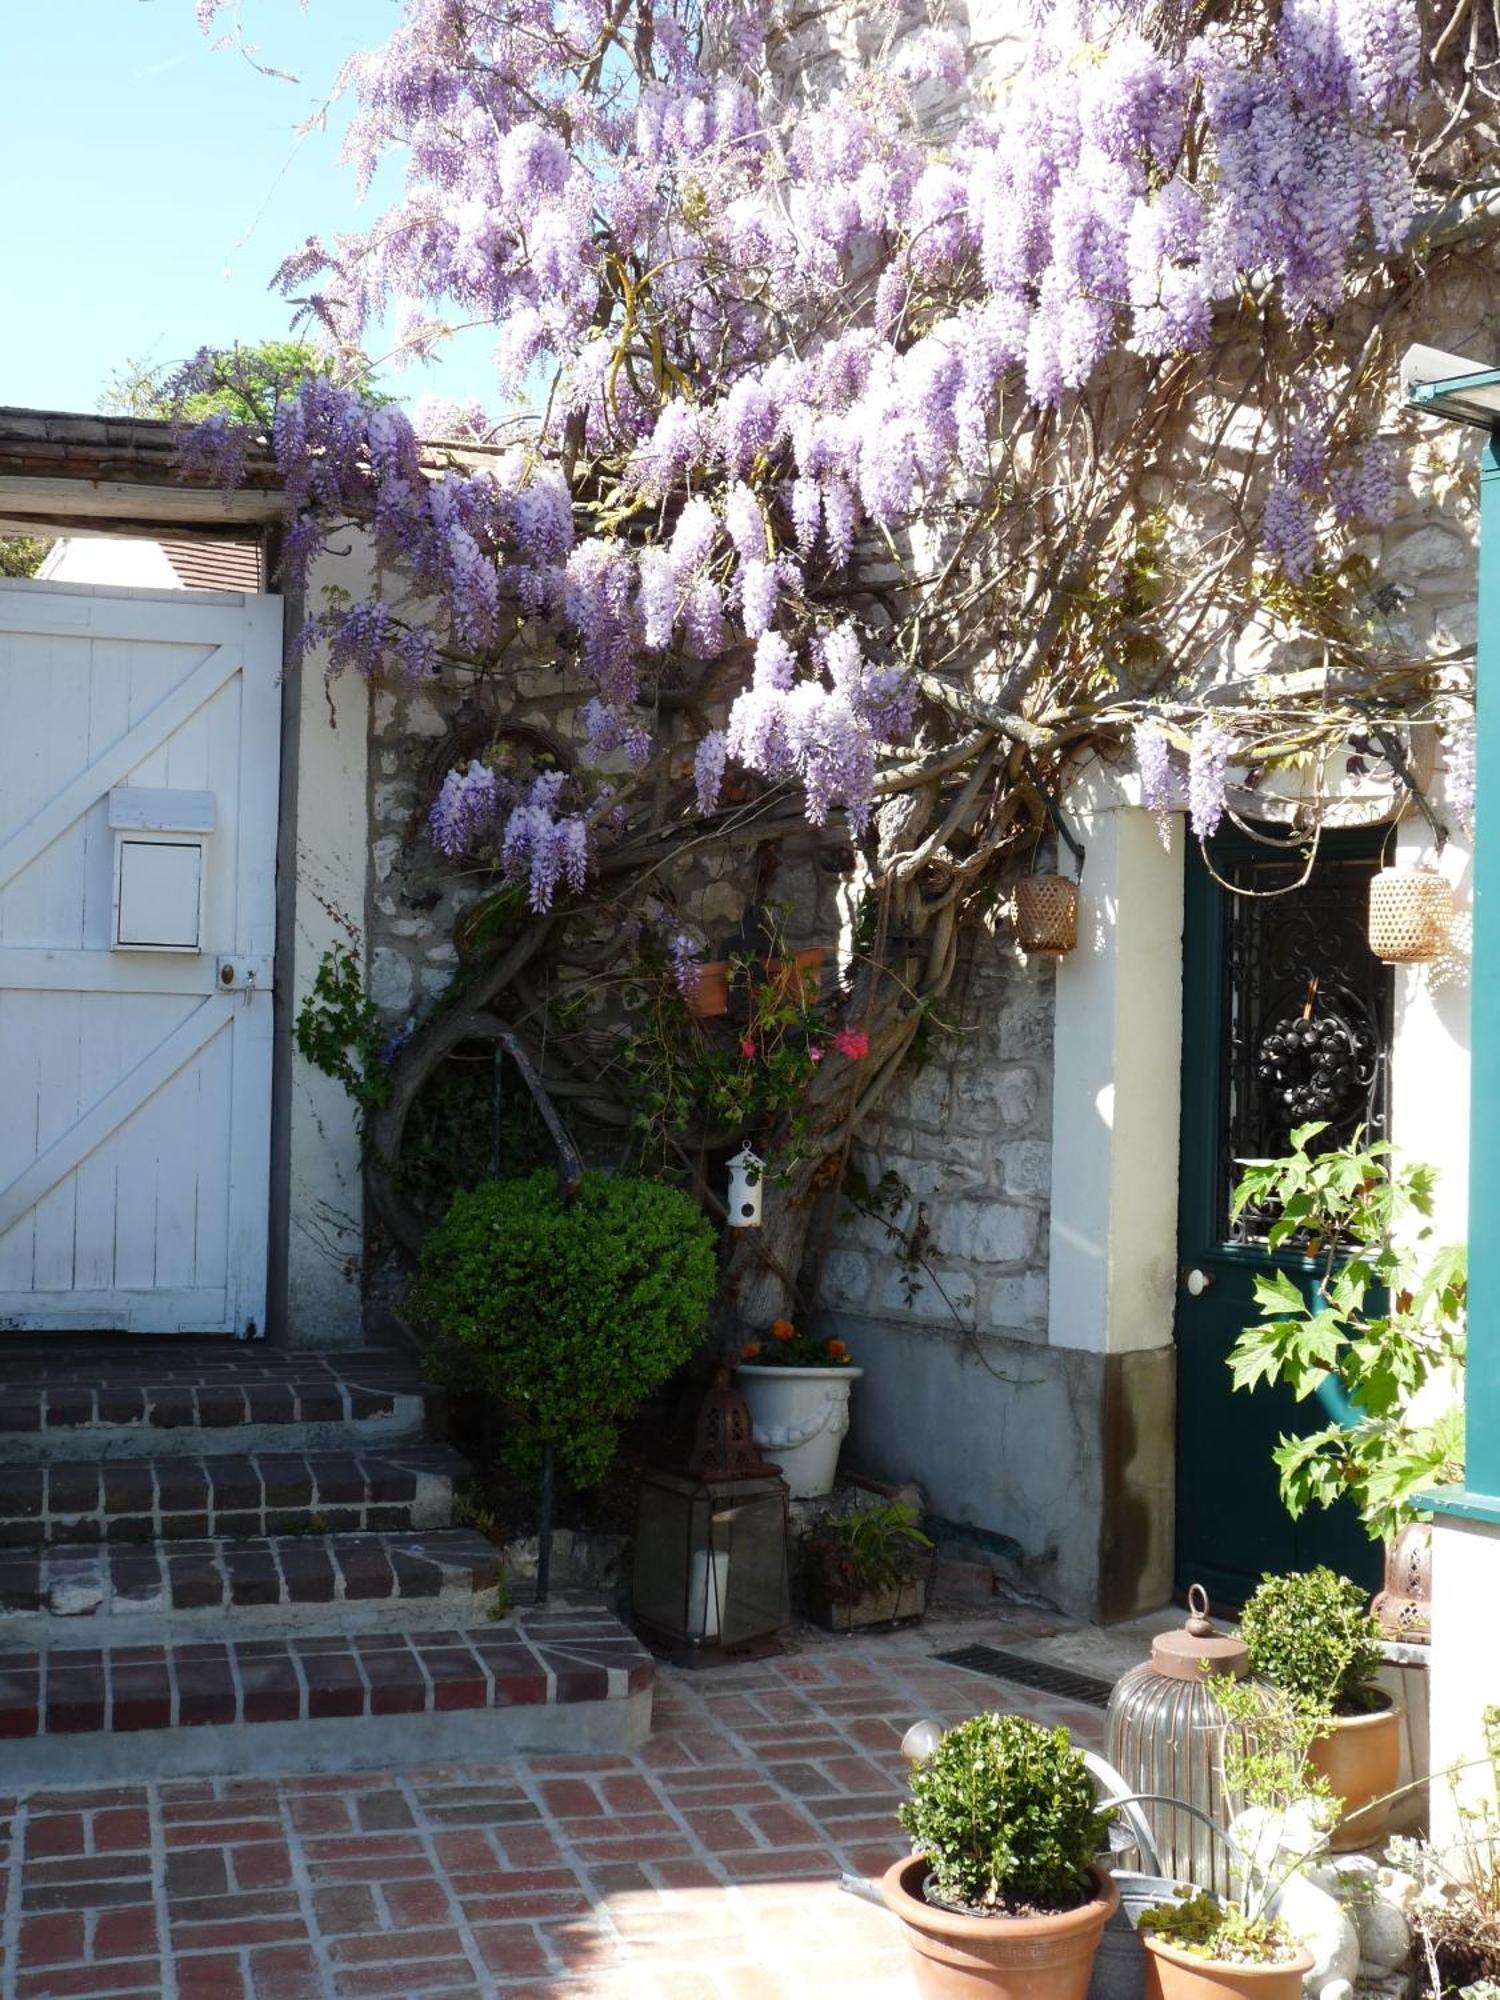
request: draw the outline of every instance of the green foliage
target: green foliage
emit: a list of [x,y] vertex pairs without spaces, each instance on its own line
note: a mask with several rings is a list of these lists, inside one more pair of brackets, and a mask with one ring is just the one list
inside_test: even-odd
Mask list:
[[[1429,1382],[1457,1381],[1465,1350],[1466,1257],[1462,1245],[1431,1249],[1434,1170],[1419,1163],[1393,1167],[1388,1143],[1361,1145],[1358,1133],[1347,1147],[1316,1154],[1309,1149],[1327,1126],[1316,1122],[1294,1130],[1288,1157],[1247,1165],[1234,1195],[1234,1216],[1250,1205],[1276,1213],[1267,1237],[1270,1249],[1303,1247],[1317,1261],[1317,1283],[1303,1287],[1284,1269],[1256,1280],[1256,1299],[1262,1318],[1243,1331],[1228,1357],[1235,1388],[1252,1390],[1261,1382],[1285,1384],[1301,1402],[1314,1397],[1332,1373],[1356,1417],[1301,1436],[1282,1436],[1274,1453],[1282,1499],[1295,1519],[1311,1504],[1329,1506],[1346,1494],[1355,1501],[1373,1538],[1391,1536],[1415,1511],[1415,1497],[1434,1486],[1462,1480],[1463,1418],[1457,1399],[1436,1418],[1414,1423],[1405,1413]],[[1383,1296],[1384,1310],[1368,1309]]]
[[377,1012],[364,989],[357,959],[349,948],[337,944],[322,957],[315,980],[296,1017],[293,1036],[299,1053],[312,1065],[340,1082],[365,1114],[390,1100],[390,1078],[384,1054],[385,1035]]
[[846,1516],[825,1519],[805,1543],[808,1562],[832,1601],[850,1604],[865,1596],[891,1590],[918,1577],[933,1543],[918,1527],[919,1515],[913,1507],[894,1502],[878,1508],[859,1509]]
[[[213,351],[214,384],[180,399],[174,391],[175,366],[155,364],[145,357],[129,359],[109,380],[100,404],[103,411],[151,419],[199,422],[211,415],[224,415],[236,423],[268,426],[280,401],[296,393],[309,379],[334,373],[343,364],[306,342],[293,339],[271,339]],[[362,369],[352,385],[371,403],[389,401],[376,387],[369,369]]]
[[1312,1741],[1326,1732],[1332,1716],[1322,1704],[1281,1688],[1220,1673],[1208,1682],[1225,1722],[1221,1748],[1224,1784],[1237,1809],[1260,1806],[1280,1813],[1304,1801],[1332,1801],[1328,1781],[1308,1763]]
[[698,1132],[721,1135],[756,1130],[779,1118],[787,1119],[787,1141],[777,1149],[778,1167],[784,1170],[797,1156],[798,1142],[806,1132],[805,1096],[834,1031],[816,1005],[816,978],[786,961],[774,960],[774,974],[765,959],[744,955],[729,960],[731,1015],[727,1022],[704,1023],[693,1016],[676,993],[662,980],[622,1053],[634,1130],[644,1159],[658,1162],[671,1156],[673,1138]]
[[1312,1570],[1265,1577],[1244,1608],[1240,1633],[1248,1648],[1252,1672],[1283,1692],[1334,1716],[1368,1712],[1375,1702],[1373,1684],[1382,1656],[1365,1593],[1358,1584],[1322,1565]]
[[1173,1901],[1157,1905],[1143,1913],[1139,1929],[1192,1956],[1223,1963],[1257,1965],[1284,1963],[1296,1956],[1298,1944],[1282,1920],[1262,1914],[1249,1916],[1235,1903],[1222,1903],[1209,1892],[1182,1885]]
[[456,1197],[447,1215],[425,1238],[409,1307],[434,1338],[455,1350],[473,1384],[504,1402],[518,1420],[506,1454],[515,1468],[533,1476],[544,1444],[555,1446],[562,1473],[578,1487],[596,1485],[610,1469],[621,1423],[688,1358],[703,1335],[716,1286],[714,1231],[686,1194],[659,1182],[628,1176],[585,1175],[571,1202],[563,1202],[555,1174],[545,1171],[517,1179],[489,1181]]
[[986,1712],[946,1730],[936,1749],[913,1772],[910,1800],[901,1807],[900,1822],[929,1862],[931,1891],[944,1903],[963,1907],[1059,1909],[1073,1907],[1087,1894],[1087,1872],[1108,1825],[1109,1814],[1098,1809],[1088,1771],[1064,1728],[1048,1729],[1026,1718]]
[[53,544],[51,538],[7,535],[0,537],[0,577],[23,579],[33,577]]

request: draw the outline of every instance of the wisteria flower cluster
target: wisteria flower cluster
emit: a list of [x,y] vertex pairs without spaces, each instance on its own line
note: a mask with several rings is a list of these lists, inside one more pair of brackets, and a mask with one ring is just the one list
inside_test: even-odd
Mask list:
[[[435,475],[405,414],[320,377],[277,411],[269,442],[287,497],[286,569],[301,581],[332,522],[366,520],[393,594],[320,612],[304,636],[328,644],[331,667],[422,676],[496,658],[530,621],[551,621],[585,681],[583,762],[597,772],[644,766],[653,755],[650,690],[698,662],[730,662],[727,706],[701,730],[693,756],[697,811],[716,812],[729,766],[799,790],[814,825],[841,807],[856,837],[870,825],[883,757],[911,739],[920,690],[885,621],[849,615],[850,567],[863,538],[893,538],[956,506],[987,473],[1004,407],[1046,417],[1126,359],[1162,367],[1208,346],[1218,318],[1250,297],[1297,328],[1339,308],[1356,259],[1393,253],[1408,232],[1414,195],[1400,129],[1418,80],[1416,0],[1287,0],[1269,28],[1256,8],[1188,38],[1148,34],[1137,15],[1039,0],[1028,45],[988,100],[971,92],[940,149],[922,125],[920,93],[964,88],[969,52],[951,32],[928,29],[813,101],[788,85],[775,0],[639,0],[629,34],[602,0],[411,0],[386,47],[350,61],[348,156],[362,184],[392,155],[404,161],[405,190],[367,231],[299,250],[281,275],[345,344],[394,311],[412,352],[431,351],[453,316],[494,326],[502,394],[546,382],[545,409],[522,446],[458,453]],[[453,856],[489,842],[539,910],[591,867],[589,823],[542,780],[515,797],[474,764],[451,775],[432,813],[434,841]],[[1394,459],[1386,446],[1328,437],[1305,409],[1292,420],[1265,506],[1264,546],[1294,583],[1311,574],[1329,521],[1380,521],[1389,509]],[[1206,725],[1190,757],[1194,826],[1209,831],[1221,815],[1225,745]],[[197,440],[233,480],[246,462],[243,430],[216,418]],[[1143,775],[1154,798],[1166,782],[1159,748],[1142,734]]]

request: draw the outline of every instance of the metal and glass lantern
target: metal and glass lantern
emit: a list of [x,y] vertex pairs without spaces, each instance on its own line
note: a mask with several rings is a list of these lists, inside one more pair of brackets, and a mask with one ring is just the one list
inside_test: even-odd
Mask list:
[[1241,1680],[1249,1675],[1249,1651],[1239,1638],[1219,1632],[1208,1618],[1206,1593],[1196,1584],[1189,1593],[1190,1615],[1184,1627],[1155,1637],[1150,1661],[1130,1670],[1116,1683],[1108,1706],[1106,1756],[1134,1794],[1180,1801],[1205,1817],[1154,1802],[1142,1808],[1156,1842],[1162,1872],[1224,1895],[1231,1894],[1227,1850],[1211,1829],[1225,1825],[1229,1816],[1223,1787],[1221,1745],[1225,1719],[1210,1685],[1218,1674]]
[[776,1466],[763,1461],[755,1444],[748,1407],[733,1385],[729,1368],[721,1365],[700,1410],[684,1471],[650,1470],[641,1478],[634,1554],[633,1611],[640,1628],[682,1665],[697,1666],[772,1650],[790,1618],[787,1548],[787,1490]]

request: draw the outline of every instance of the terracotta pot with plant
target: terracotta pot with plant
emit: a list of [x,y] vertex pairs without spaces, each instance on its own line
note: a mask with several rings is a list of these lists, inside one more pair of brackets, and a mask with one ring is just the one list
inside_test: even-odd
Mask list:
[[882,1897],[906,1928],[920,2000],[980,2000],[980,1996],[1005,1996],[1005,2000],[1084,2000],[1103,1929],[1120,1902],[1113,1878],[1093,1862],[1109,1818],[1097,1808],[1092,1780],[1066,1729],[1049,1729],[1021,1717],[982,1713],[951,1728],[913,1772],[911,1795],[900,1817],[918,1852],[886,1871]]
[[1300,2000],[1303,1977],[1314,1965],[1313,1954],[1294,1937],[1283,1921],[1268,1910],[1252,1912],[1233,1903],[1222,1903],[1209,1892],[1184,1887],[1175,1900],[1152,1907],[1141,1916],[1139,1934],[1146,1953],[1145,2000]]
[[1402,1705],[1374,1683],[1383,1656],[1363,1588],[1323,1565],[1310,1571],[1265,1578],[1244,1608],[1241,1625],[1253,1675],[1305,1704],[1315,1705],[1328,1720],[1309,1745],[1308,1762],[1342,1804],[1342,1816],[1329,1841],[1335,1852],[1366,1846],[1379,1838],[1390,1812],[1387,1796],[1398,1785]]
[[849,1515],[824,1519],[804,1542],[809,1609],[815,1621],[833,1631],[848,1631],[875,1624],[916,1620],[924,1613],[926,1599],[926,1571],[934,1544],[920,1529],[916,1509],[893,1501],[884,1506],[858,1508]]

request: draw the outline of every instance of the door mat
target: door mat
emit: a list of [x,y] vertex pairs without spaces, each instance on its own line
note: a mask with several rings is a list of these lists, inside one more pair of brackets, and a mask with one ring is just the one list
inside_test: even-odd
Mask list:
[[1107,1706],[1112,1687],[1111,1683],[1069,1668],[980,1644],[974,1644],[933,1656],[940,1662],[1103,1709]]

